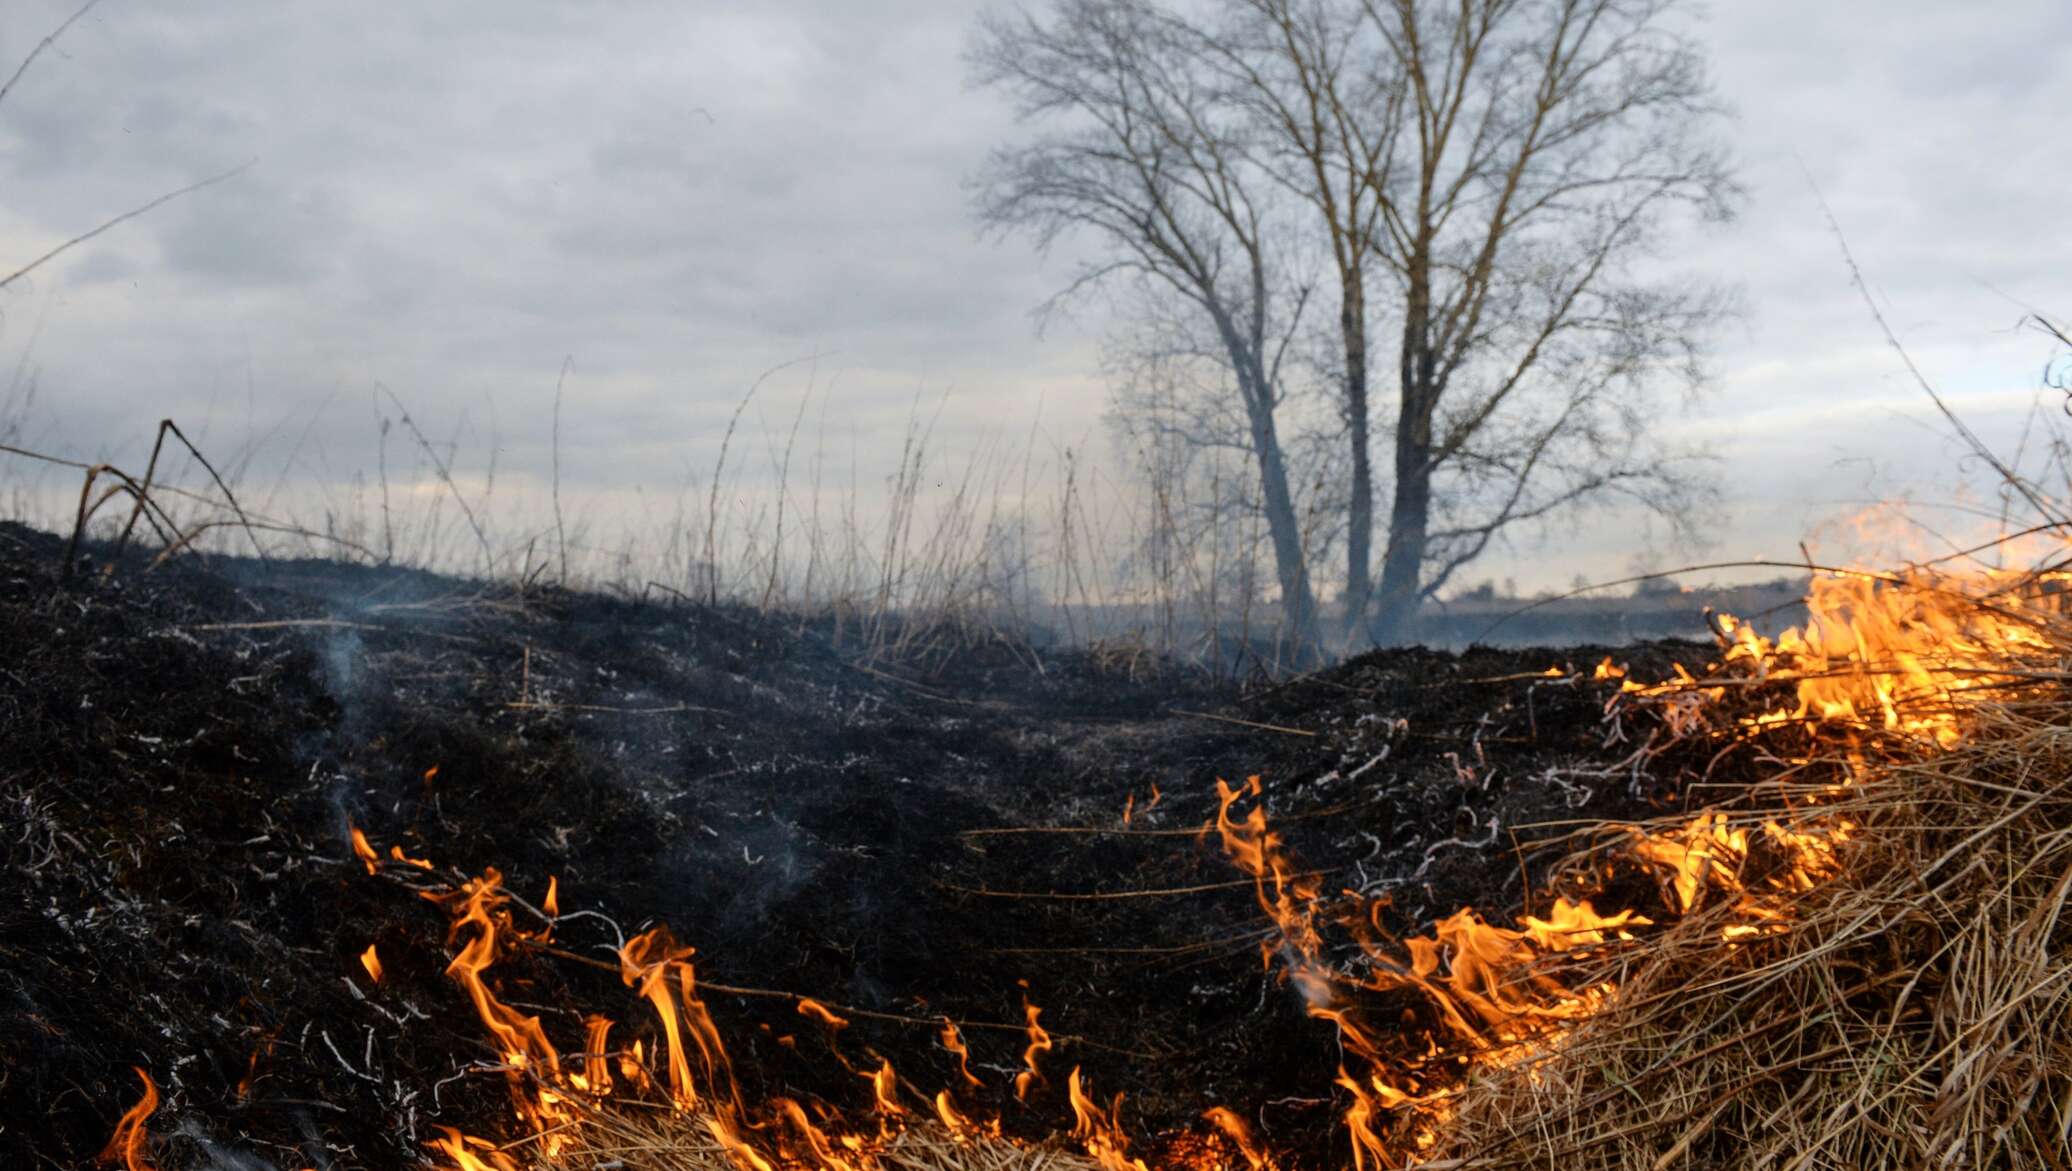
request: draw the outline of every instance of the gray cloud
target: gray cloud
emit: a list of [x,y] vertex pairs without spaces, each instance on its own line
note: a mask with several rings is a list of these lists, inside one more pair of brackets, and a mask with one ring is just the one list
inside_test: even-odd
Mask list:
[[[270,450],[340,475],[372,464],[377,378],[443,436],[466,414],[482,444],[494,428],[506,475],[541,469],[555,371],[574,354],[569,476],[596,490],[673,482],[710,455],[735,401],[760,369],[822,350],[831,442],[896,445],[917,391],[955,388],[942,425],[952,438],[1043,418],[1079,445],[1104,409],[1090,321],[1038,340],[1027,312],[1056,288],[1070,261],[976,240],[959,183],[1012,123],[992,96],[965,90],[959,53],[976,7],[965,0],[569,4],[504,0],[372,7],[335,0],[167,6],[108,0],[30,71],[0,113],[0,267],[148,198],[254,157],[252,172],[114,231],[0,297],[0,358],[12,362],[31,341],[56,439],[83,454],[135,449],[157,416],[209,419],[215,442],[234,447],[271,430]],[[1675,242],[1667,261],[1743,284],[1750,318],[1722,334],[1717,395],[1665,424],[1716,444],[1728,493],[1722,551],[1790,550],[1801,528],[1868,490],[1936,492],[1954,480],[1948,444],[1920,430],[1921,403],[1860,306],[1813,195],[1823,193],[1914,356],[1997,437],[2010,435],[2047,347],[2010,329],[2026,300],[2064,312],[2061,111],[2072,108],[2072,13],[2055,0],[2009,0],[1991,14],[1925,0],[1871,6],[1735,0],[1705,24],[1753,202],[1732,228]],[[1622,557],[1631,522],[1606,516],[1557,547],[1531,549],[1521,581]],[[0,23],[0,61],[10,66],[67,13],[72,0],[17,0]],[[782,426],[807,384],[800,372],[763,409]]]

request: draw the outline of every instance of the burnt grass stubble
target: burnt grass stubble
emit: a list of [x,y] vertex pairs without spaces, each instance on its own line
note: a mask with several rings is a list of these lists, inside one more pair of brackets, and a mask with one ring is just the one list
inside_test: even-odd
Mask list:
[[[94,1158],[147,1070],[166,1095],[151,1125],[163,1166],[390,1168],[415,1164],[434,1122],[509,1137],[503,1077],[465,1069],[494,1058],[463,994],[445,977],[447,916],[387,873],[374,878],[350,855],[347,826],[437,864],[446,881],[493,866],[534,906],[557,875],[563,911],[599,910],[629,933],[659,921],[696,948],[700,982],[791,992],[877,1013],[960,1021],[985,1088],[967,1093],[933,1026],[862,1019],[831,1035],[782,998],[706,993],[750,1097],[779,1092],[862,1108],[880,1054],[921,1094],[946,1086],[1030,1138],[1070,1125],[1064,1075],[1082,1065],[1098,1098],[1128,1090],[1127,1123],[1142,1135],[1191,1125],[1210,1104],[1236,1108],[1300,1166],[1342,1164],[1333,1026],[1305,1016],[1299,993],[1260,957],[1264,915],[1211,834],[1216,779],[1262,775],[1270,819],[1327,887],[1392,891],[1384,927],[1405,936],[1465,904],[1507,923],[1562,851],[1517,849],[1561,832],[1534,823],[1655,813],[1674,803],[1672,777],[1576,778],[1631,750],[1604,742],[1607,685],[1514,678],[1556,664],[1590,668],[1605,650],[1378,651],[1295,681],[1236,683],[1073,652],[1030,652],[975,638],[927,663],[863,663],[825,625],[718,608],[484,586],[420,573],[307,561],[91,559],[61,581],[62,540],[18,525],[0,532],[0,1166],[76,1168]],[[491,970],[503,999],[537,1012],[564,1051],[579,1051],[584,1013],[612,1015],[616,1044],[657,1043],[653,1014],[610,971],[531,951]],[[1018,1027],[1026,994],[1059,1041],[1026,1105],[1006,1090],[1026,1042]],[[609,962],[612,928],[583,917],[557,927],[556,947]],[[1648,676],[1707,648],[1667,642],[1610,651]],[[1196,893],[1099,900],[1009,896],[1200,888]],[[1416,1003],[1381,1000],[1363,1011],[1422,1028]],[[1177,713],[1206,712],[1315,733],[1299,736]],[[373,987],[356,958],[372,943],[388,971]],[[1111,833],[968,833],[1018,827],[1088,827]]]

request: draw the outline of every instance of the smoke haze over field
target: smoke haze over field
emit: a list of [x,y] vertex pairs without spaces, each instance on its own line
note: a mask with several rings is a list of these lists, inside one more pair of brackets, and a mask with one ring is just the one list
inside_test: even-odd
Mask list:
[[[1052,462],[1065,446],[1106,451],[1097,305],[1037,336],[1028,313],[1064,281],[1073,256],[977,240],[961,182],[1014,124],[997,94],[967,92],[961,55],[977,6],[960,0],[578,5],[479,1],[382,9],[335,1],[158,6],[108,0],[67,33],[0,106],[0,272],[146,199],[252,159],[250,171],[109,232],[0,294],[0,359],[34,370],[39,395],[24,438],[43,451],[140,461],[157,418],[175,417],[217,455],[250,450],[257,470],[294,462],[283,493],[323,501],[377,462],[376,382],[393,390],[433,437],[458,437],[463,484],[483,484],[493,444],[500,493],[538,493],[549,472],[554,379],[572,355],[562,446],[564,491],[587,517],[640,508],[708,472],[737,401],[763,369],[821,354],[777,377],[746,416],[745,461],[768,468],[765,424],[781,439],[810,384],[806,430],[840,468],[856,449],[866,482],[890,469],[918,396],[941,450],[964,453],[980,438],[1018,450],[1039,420]],[[1710,556],[1791,556],[1808,526],[1874,498],[1949,499],[1966,470],[1854,292],[1814,190],[1832,206],[1892,325],[1925,372],[1986,438],[2012,448],[2050,346],[2015,326],[2027,307],[2072,316],[2062,257],[2063,110],[2072,108],[2072,9],[2050,0],[1970,8],[1918,0],[1878,5],[1739,0],[1717,6],[1702,32],[1722,92],[1740,114],[1729,130],[1751,198],[1739,222],[1685,241],[1666,261],[1741,286],[1749,314],[1718,336],[1716,392],[1662,425],[1715,447],[1723,493]],[[1651,542],[1634,518],[1599,512],[1493,555],[1466,577],[1512,577],[1527,590],[1622,572]],[[18,0],[0,14],[0,66],[9,70],[77,5]]]

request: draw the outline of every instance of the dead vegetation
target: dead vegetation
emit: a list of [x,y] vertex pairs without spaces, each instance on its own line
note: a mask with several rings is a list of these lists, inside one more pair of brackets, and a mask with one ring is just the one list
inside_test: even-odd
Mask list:
[[[2072,630],[2054,616],[2036,622],[2037,643],[1998,662],[1992,679],[1974,673],[1947,682],[1962,710],[1963,738],[1947,750],[1904,731],[1828,730],[1809,739],[1796,724],[1757,747],[1774,752],[1775,778],[1735,793],[1714,791],[1729,831],[1760,838],[1766,825],[1854,826],[1830,853],[1832,870],[1792,894],[1781,916],[1743,933],[1734,890],[1756,884],[1766,858],[1753,845],[1705,876],[1694,911],[1591,973],[1618,983],[1619,997],[1567,1033],[1546,1057],[1478,1073],[1456,1097],[1445,1166],[1557,1165],[1574,1168],[1946,1166],[2064,1168],[2072,1141],[2072,925],[2064,914],[2072,883],[2072,706],[2062,694]],[[1912,698],[1918,706],[1951,701],[1949,693]]]

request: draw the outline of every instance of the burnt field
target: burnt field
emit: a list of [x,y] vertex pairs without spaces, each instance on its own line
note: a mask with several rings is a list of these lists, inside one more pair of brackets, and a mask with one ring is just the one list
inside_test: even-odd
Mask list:
[[[1260,953],[1274,927],[1212,833],[1218,782],[1257,775],[1276,830],[1326,888],[1389,896],[1375,929],[1407,937],[1463,905],[1499,919],[1530,908],[1566,822],[1644,816],[1672,807],[1668,780],[1606,764],[1631,755],[1588,669],[1608,653],[1654,677],[1706,653],[1698,644],[1505,652],[1381,651],[1296,680],[1217,680],[1112,644],[1097,652],[1034,651],[991,633],[947,629],[907,641],[930,652],[904,661],[866,658],[840,641],[834,623],[711,607],[499,586],[331,563],[210,559],[65,566],[59,537],[0,525],[0,876],[0,1165],[81,1167],[99,1153],[146,1071],[164,1094],[151,1125],[161,1166],[380,1168],[414,1165],[438,1123],[493,1137],[511,1129],[509,1096],[466,994],[447,978],[449,917],[425,898],[493,867],[527,908],[558,897],[559,921],[493,973],[502,997],[577,1050],[588,1014],[612,1016],[614,1045],[661,1042],[613,957],[624,937],[660,922],[696,950],[697,976],[745,1091],[854,1107],[871,1101],[870,1071],[889,1060],[917,1103],[944,1087],[1032,1141],[1070,1124],[1065,1075],[1078,1066],[1102,1096],[1127,1091],[1125,1126],[1142,1137],[1185,1133],[1211,1105],[1234,1109],[1295,1166],[1342,1163],[1335,1031]],[[1010,1087],[1027,1064],[1026,1004],[1052,1039],[1024,1101]],[[941,1039],[944,1017],[960,1026],[975,1087]],[[355,828],[386,858],[378,867],[354,855]],[[823,1029],[802,997],[848,1020]]]

